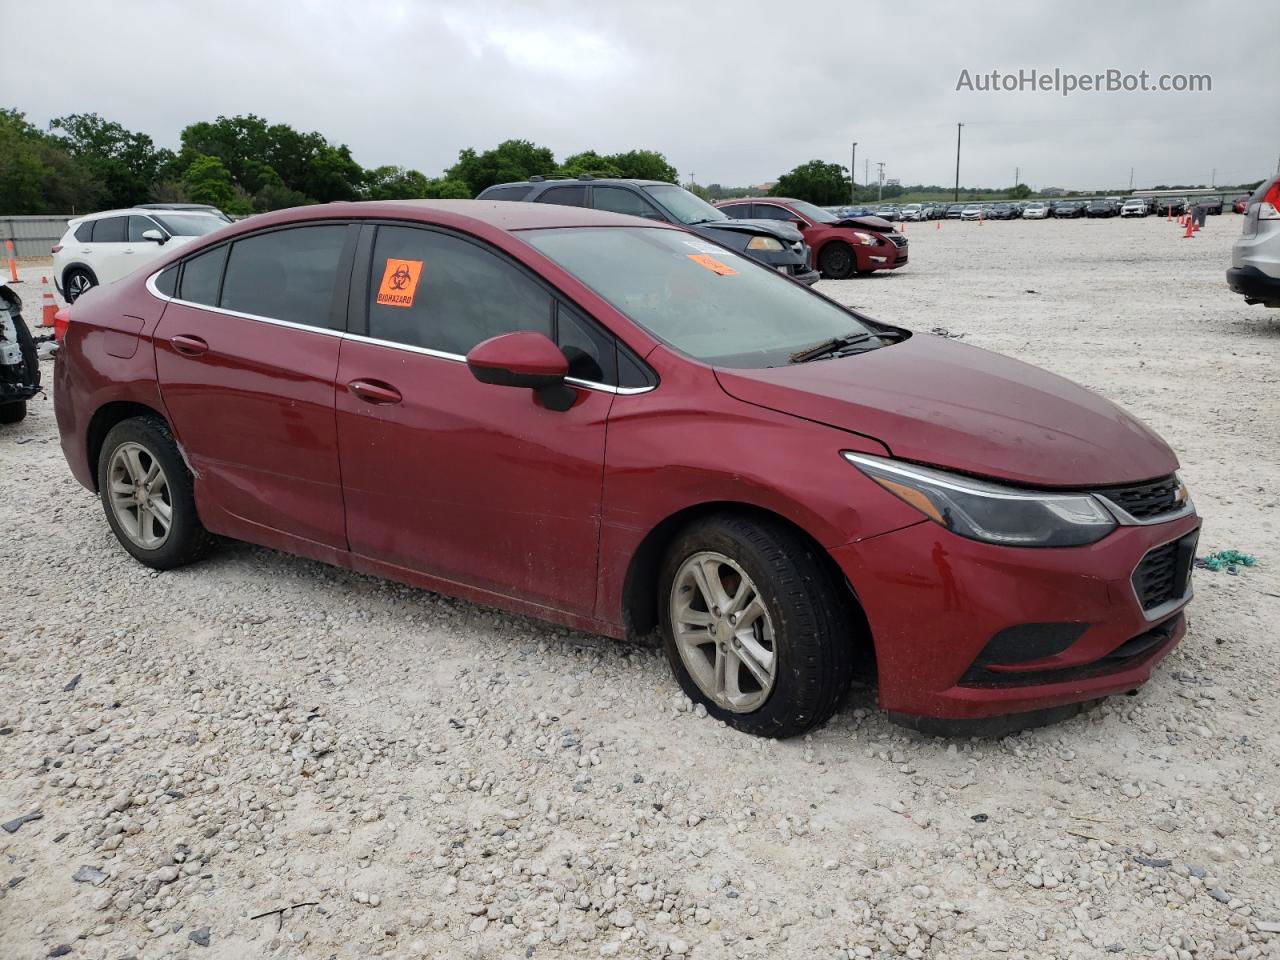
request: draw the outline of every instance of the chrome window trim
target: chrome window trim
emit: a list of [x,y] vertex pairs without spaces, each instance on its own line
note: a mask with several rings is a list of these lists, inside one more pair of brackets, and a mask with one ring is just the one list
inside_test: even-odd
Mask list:
[[[317,333],[454,362],[465,363],[467,358],[463,355],[340,331],[230,310],[168,296],[159,291],[155,284],[157,276],[171,265],[167,265],[148,276],[145,285],[148,292],[159,300],[242,319],[253,320],[282,327]],[[621,387],[567,376],[564,382],[586,389],[623,396],[634,396],[652,391],[657,385],[641,387]]]
[[[1188,531],[1150,547],[1143,553],[1131,571],[1129,579],[1132,594],[1139,611],[1149,623],[1158,620],[1186,605],[1194,596],[1193,584],[1195,547],[1193,546],[1191,563],[1187,573],[1186,589],[1182,597],[1171,599],[1148,611],[1143,608],[1141,600],[1133,583],[1133,576],[1150,553],[1183,539]],[[1198,540],[1199,528],[1195,532]]]

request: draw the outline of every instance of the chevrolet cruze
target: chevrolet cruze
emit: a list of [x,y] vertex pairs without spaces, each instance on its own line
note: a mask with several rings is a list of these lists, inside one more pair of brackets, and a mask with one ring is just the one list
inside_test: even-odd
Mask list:
[[877,322],[755,262],[675,226],[578,207],[515,202],[442,201],[333,204],[277,212],[218,229],[112,285],[91,290],[58,319],[55,403],[63,450],[75,478],[100,497],[107,522],[128,554],[159,570],[198,560],[218,534],[615,637],[660,632],[680,687],[716,717],[746,732],[779,738],[802,733],[833,714],[857,670],[877,680],[881,705],[900,721],[923,729],[992,733],[1059,718],[1100,697],[1139,686],[1182,635],[1199,520],[1177,475],[1175,454],[1144,425],[1103,398],[1043,370],[965,344]]

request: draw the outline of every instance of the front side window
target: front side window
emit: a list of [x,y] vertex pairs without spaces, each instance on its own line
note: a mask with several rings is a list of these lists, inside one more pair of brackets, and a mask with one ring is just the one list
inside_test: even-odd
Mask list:
[[651,334],[693,358],[721,366],[755,368],[786,364],[792,355],[836,337],[872,331],[857,316],[751,260],[676,230],[640,227],[535,229],[520,234],[526,241],[590,287]]
[[370,275],[368,334],[372,338],[464,356],[474,345],[499,334],[534,329],[552,337],[552,301],[549,293],[512,264],[479,245],[448,234],[412,227],[380,226],[377,232]]
[[126,225],[127,217],[110,217],[95,221],[92,238],[94,243],[121,243],[126,242],[127,230]]
[[157,230],[163,235],[156,223],[146,217],[134,215],[128,218],[128,241],[132,243],[149,242],[142,236],[146,230]]
[[641,196],[634,192],[621,187],[611,186],[594,186],[592,204],[595,209],[654,219],[663,219],[658,210]]
[[183,300],[198,304],[213,306],[218,306],[218,295],[228,248],[224,245],[188,259],[183,266],[178,297]]
[[156,215],[156,219],[172,236],[189,236],[194,237],[203,236],[225,226],[227,222],[215,216],[198,214],[165,213]]
[[832,223],[837,221],[839,217],[807,201],[798,200],[791,203],[792,208],[816,223]]
[[344,225],[316,225],[286,228],[237,240],[232,245],[222,286],[220,306],[228,310],[315,327],[331,327],[331,310],[338,269],[348,230]]
[[753,218],[758,219],[791,220],[795,216],[783,207],[772,204],[755,204],[753,208]]
[[743,204],[734,204],[722,206],[718,208],[728,216],[732,218],[750,218],[751,214],[751,206],[748,202]]

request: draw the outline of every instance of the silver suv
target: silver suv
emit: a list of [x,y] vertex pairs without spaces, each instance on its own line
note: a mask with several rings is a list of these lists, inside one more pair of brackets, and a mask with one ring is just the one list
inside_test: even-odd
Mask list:
[[1244,296],[1247,304],[1260,303],[1272,308],[1280,308],[1280,176],[1263,183],[1250,197],[1246,206],[1241,236],[1232,247],[1232,267],[1226,272],[1227,282],[1232,290]]

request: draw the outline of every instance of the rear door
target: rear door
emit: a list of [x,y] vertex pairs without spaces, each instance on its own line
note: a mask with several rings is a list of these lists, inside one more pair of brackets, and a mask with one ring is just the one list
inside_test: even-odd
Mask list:
[[[352,331],[342,345],[336,415],[351,552],[391,565],[584,616],[593,614],[606,421],[616,390],[616,355],[613,340],[562,303],[536,277],[498,251],[462,235],[416,226],[380,225],[371,243],[371,263],[352,287]],[[463,360],[466,353],[483,339],[518,330],[538,330],[558,341],[570,361],[570,374],[579,384],[574,405],[564,412],[544,408],[532,390],[478,383]]]
[[100,283],[109,283],[131,272],[132,250],[128,242],[128,216],[114,216],[93,221],[92,235],[87,250],[81,249],[82,256],[92,269]]
[[167,307],[155,333],[158,378],[169,418],[195,475],[198,509],[210,529],[256,541],[279,542],[268,534],[275,531],[300,540],[291,548],[307,554],[307,542],[339,549],[347,547],[338,463],[334,394],[350,271],[358,228],[338,222],[292,226],[249,235],[214,247],[183,261],[174,299]]

